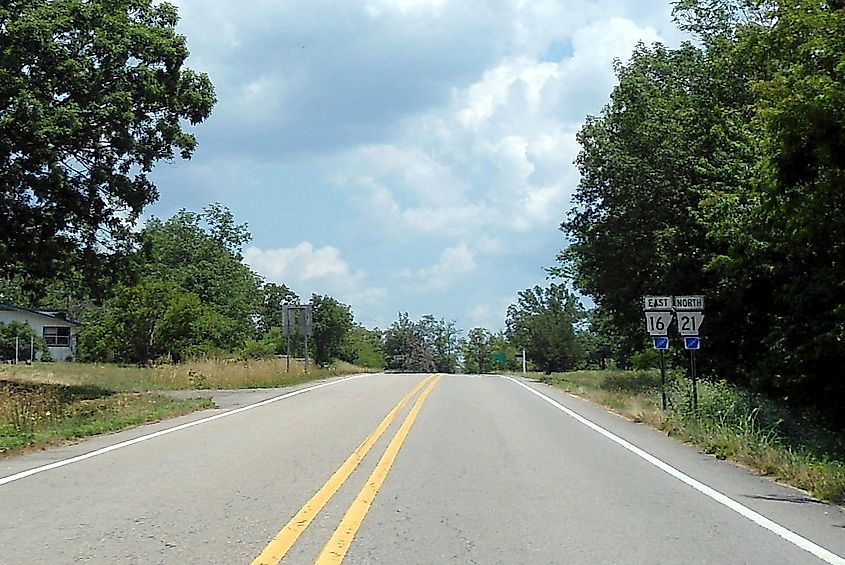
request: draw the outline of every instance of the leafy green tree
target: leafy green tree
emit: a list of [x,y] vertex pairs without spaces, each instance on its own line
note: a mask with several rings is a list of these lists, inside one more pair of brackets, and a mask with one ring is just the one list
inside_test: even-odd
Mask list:
[[416,324],[424,343],[431,352],[434,366],[433,370],[437,372],[453,373],[457,370],[459,348],[458,343],[458,331],[454,320],[437,319],[431,315],[424,315]]
[[819,398],[828,403],[833,397],[845,401],[845,384],[834,376],[845,362],[845,307],[841,298],[845,271],[845,131],[845,6],[840,2],[799,1],[778,3],[773,12],[775,24],[756,49],[760,64],[768,64],[768,77],[754,84],[758,122],[764,134],[765,157],[760,166],[761,207],[760,222],[769,238],[774,265],[783,283],[776,288],[771,352],[766,362],[768,370],[792,376],[792,382],[775,383],[789,394]]
[[111,299],[87,318],[80,332],[78,342],[79,357],[84,360],[143,364],[165,356],[179,362],[186,357],[217,351],[232,351],[240,344],[233,340],[233,321],[221,315],[202,303],[197,295],[184,291],[172,282],[144,281],[137,285],[119,288]]
[[[750,180],[759,150],[751,129],[750,94],[745,66],[739,65],[728,47],[719,43],[709,51],[686,43],[674,51],[656,43],[653,47],[638,46],[628,64],[617,64],[618,84],[600,117],[590,117],[577,137],[583,148],[577,161],[582,177],[575,196],[576,206],[561,227],[572,243],[560,254],[561,267],[554,272],[572,279],[577,289],[593,298],[605,316],[605,326],[616,336],[622,358],[642,349],[646,339],[640,301],[644,294],[704,294],[708,296],[708,340],[715,339],[712,350],[720,352],[723,365],[730,365],[743,344],[756,338],[748,327],[735,327],[743,296],[749,291],[740,283],[724,285],[712,265],[730,253],[727,242],[711,237],[711,218],[706,218],[700,204],[707,199],[736,201]],[[736,207],[729,214],[742,214],[742,208]]]
[[486,373],[492,366],[493,358],[492,335],[487,329],[480,327],[476,327],[471,329],[468,333],[466,339],[462,340],[462,350],[464,362],[464,371],[468,373]]
[[279,327],[273,327],[259,339],[248,339],[240,351],[240,357],[247,359],[263,359],[286,353],[286,338]]
[[[750,80],[754,114],[753,127],[759,137],[760,151],[753,180],[739,196],[705,201],[704,212],[712,222],[711,237],[728,245],[730,252],[718,265],[723,287],[736,283],[751,290],[742,300],[746,318],[753,327],[755,340],[742,350],[757,365],[751,381],[757,387],[789,397],[828,405],[832,398],[845,398],[845,385],[831,377],[845,361],[845,311],[838,297],[845,275],[842,259],[845,236],[845,121],[841,108],[845,107],[845,14],[841,3],[803,1],[766,3],[769,26],[739,26],[735,48],[736,56],[750,61],[762,70]],[[740,213],[724,214],[732,208]]]
[[258,329],[260,334],[264,335],[273,328],[283,328],[283,316],[282,312],[285,305],[299,305],[299,296],[284,284],[280,285],[271,282],[265,284],[261,290],[261,303],[259,311]]
[[347,336],[353,327],[353,317],[350,307],[329,296],[313,294],[311,299],[313,326],[313,334],[310,341],[315,362],[324,365],[341,357]]
[[386,365],[388,369],[406,372],[431,372],[435,371],[434,351],[426,339],[418,323],[411,321],[407,313],[400,313],[397,321],[392,324],[385,332],[385,343],[384,347],[386,360]]
[[839,298],[845,271],[841,260],[845,238],[845,141],[842,109],[845,105],[845,13],[841,2],[728,0],[681,0],[675,3],[675,17],[683,28],[698,35],[699,42],[672,51],[660,45],[638,48],[629,63],[617,66],[619,83],[602,115],[590,119],[579,134],[582,179],[576,194],[576,208],[562,225],[572,244],[562,252],[556,273],[571,277],[578,289],[595,298],[603,319],[600,335],[623,339],[621,354],[626,357],[643,346],[644,339],[639,302],[640,295],[702,293],[708,297],[705,369],[762,390],[827,407],[845,396],[845,384],[831,377],[845,361],[845,314]]
[[619,367],[626,367],[628,363],[628,358],[622,354],[618,345],[620,340],[611,319],[601,308],[597,307],[587,312],[588,328],[582,335],[583,337],[587,363],[602,370],[607,368],[607,363],[611,360]]
[[142,235],[144,252],[139,259],[142,264],[139,268],[145,279],[156,281],[170,281],[186,292],[195,294],[203,304],[221,316],[231,320],[232,335],[230,341],[238,346],[256,335],[255,319],[261,307],[260,278],[244,264],[240,248],[251,238],[245,226],[236,224],[230,211],[216,203],[204,208],[202,213],[182,210],[166,221],[151,219]]
[[357,324],[351,328],[347,335],[341,358],[346,361],[359,366],[378,369],[383,369],[385,366],[385,359],[383,337],[382,332],[377,328],[371,330]]
[[[157,199],[157,190],[148,175],[161,159],[190,158],[197,145],[195,137],[183,130],[183,123],[197,124],[209,116],[216,99],[210,79],[183,66],[188,54],[185,38],[176,32],[177,9],[171,4],[149,0],[10,0],[0,5],[0,219],[0,251],[7,273],[22,273],[29,278],[50,277],[75,265],[85,267],[86,285],[95,286],[116,269],[132,240],[130,228],[146,205]],[[117,261],[103,264],[109,256]]]
[[573,369],[583,360],[585,355],[583,341],[579,335],[578,327],[585,318],[585,312],[577,297],[560,284],[553,283],[544,288],[539,286],[519,292],[517,304],[509,305],[506,322],[507,334],[512,343],[526,351],[526,355],[535,365],[548,374],[554,371],[563,371]]
[[34,343],[34,352],[37,357],[40,353],[42,359],[45,354],[49,357],[49,353],[45,340],[40,336],[36,335],[33,329],[30,325],[21,322],[13,321],[9,323],[0,322],[0,360],[15,360],[26,361],[30,360],[30,347]]
[[[490,345],[493,356],[491,364],[492,370],[501,371],[512,371],[521,369],[521,351],[509,340],[504,332],[499,332],[492,335],[490,341]],[[501,356],[504,356],[504,360],[501,360]]]

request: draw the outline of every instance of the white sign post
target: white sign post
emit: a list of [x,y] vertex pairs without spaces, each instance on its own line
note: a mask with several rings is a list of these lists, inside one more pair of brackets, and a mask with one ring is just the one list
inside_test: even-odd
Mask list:
[[645,315],[647,331],[654,341],[655,346],[659,351],[662,382],[662,397],[664,410],[666,409],[665,376],[665,362],[662,351],[668,347],[669,326],[672,322],[673,316],[676,320],[678,333],[684,337],[685,348],[690,350],[691,373],[693,389],[693,403],[696,411],[698,407],[698,401],[696,377],[695,349],[700,347],[699,333],[704,317],[704,295],[688,295],[684,296],[644,296],[642,304]]

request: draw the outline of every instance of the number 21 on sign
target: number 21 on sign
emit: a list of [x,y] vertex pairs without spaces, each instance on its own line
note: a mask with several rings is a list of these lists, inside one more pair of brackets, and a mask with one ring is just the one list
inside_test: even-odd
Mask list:
[[701,312],[678,312],[677,315],[679,333],[683,336],[699,336],[699,330],[704,318],[704,314]]

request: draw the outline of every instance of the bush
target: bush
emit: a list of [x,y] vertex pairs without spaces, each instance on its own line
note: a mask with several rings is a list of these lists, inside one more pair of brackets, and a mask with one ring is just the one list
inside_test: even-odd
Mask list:
[[634,369],[642,371],[650,369],[659,368],[659,353],[656,349],[648,348],[632,355],[630,361]]
[[20,322],[14,321],[7,324],[0,321],[0,359],[13,360],[16,358],[16,343],[18,348],[17,353],[17,358],[22,361],[30,361],[30,348],[31,340],[34,340],[34,351],[36,355],[41,354],[41,360],[48,361],[52,361],[47,345],[43,338],[35,333],[32,327],[27,324]]
[[236,350],[242,346],[233,320],[217,313],[203,303],[197,295],[182,290],[173,284],[147,281],[131,287],[123,287],[117,290],[114,297],[87,319],[79,337],[79,353],[82,360],[133,363],[145,363],[167,355],[175,362],[217,350]]

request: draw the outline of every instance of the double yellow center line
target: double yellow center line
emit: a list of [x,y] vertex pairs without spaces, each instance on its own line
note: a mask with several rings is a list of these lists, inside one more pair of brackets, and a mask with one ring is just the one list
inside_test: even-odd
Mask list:
[[374,445],[417,393],[425,387],[379,461],[363,488],[345,514],[341,522],[315,562],[317,564],[341,563],[344,558],[353,539],[371,506],[413,424],[425,401],[443,376],[431,376],[421,382],[394,407],[370,435],[366,438],[329,479],[280,531],[251,565],[277,565],[332,497],[351,475]]

